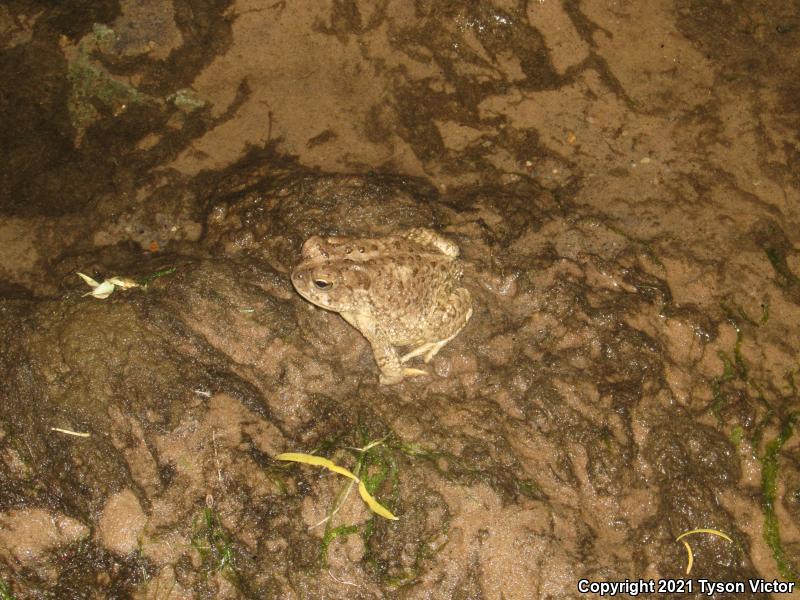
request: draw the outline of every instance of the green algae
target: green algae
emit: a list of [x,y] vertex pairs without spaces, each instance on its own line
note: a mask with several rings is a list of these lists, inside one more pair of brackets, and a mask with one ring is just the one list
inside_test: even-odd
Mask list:
[[785,249],[769,246],[764,249],[771,266],[779,276],[779,283],[784,287],[800,287],[800,278],[792,272],[788,265]]
[[[722,424],[721,412],[725,404],[722,391],[725,384],[738,379],[748,388],[755,391],[755,395],[765,409],[763,414],[748,435],[740,424],[731,429],[730,438],[737,448],[747,438],[753,449],[760,448],[766,429],[780,413],[766,398],[761,385],[753,379],[742,352],[743,332],[739,319],[757,328],[769,319],[769,305],[762,305],[762,314],[758,322],[751,318],[742,308],[735,305],[736,311],[723,303],[722,307],[736,332],[736,338],[732,352],[719,351],[718,355],[723,364],[722,373],[711,381],[713,400],[711,406],[712,412]],[[800,413],[792,412],[779,420],[779,434],[767,443],[760,461],[762,465],[762,509],[764,517],[763,537],[772,552],[779,572],[785,580],[798,582],[800,571],[791,563],[781,542],[779,521],[775,509],[775,503],[779,478],[779,458],[780,450],[793,434],[795,424]],[[786,377],[791,392],[790,397],[796,400],[799,394],[791,371]]]
[[740,447],[741,443],[745,438],[745,433],[744,429],[740,426],[735,426],[731,431],[729,438],[734,445],[737,449]]
[[145,102],[150,98],[137,90],[134,86],[114,78],[108,71],[91,61],[91,52],[107,50],[116,39],[114,31],[103,25],[95,24],[93,32],[78,44],[76,56],[69,62],[67,74],[70,90],[67,105],[72,124],[77,133],[76,142],[79,144],[86,129],[101,117],[101,109],[108,111],[115,116],[121,113],[131,104]]
[[0,600],[14,600],[14,597],[10,590],[10,589],[4,580],[0,579]]
[[778,460],[780,450],[793,434],[793,429],[799,413],[792,413],[783,423],[777,437],[767,444],[764,455],[761,460],[762,466],[762,488],[763,500],[762,507],[764,515],[764,540],[772,551],[779,572],[783,578],[796,583],[800,581],[800,570],[790,562],[781,543],[779,522],[775,510],[775,506],[779,467]]
[[221,523],[218,514],[211,507],[206,507],[198,517],[194,519],[191,544],[198,552],[202,562],[202,568],[208,577],[218,571],[235,585],[239,579],[239,574],[236,568],[234,551],[229,536]]
[[326,530],[320,545],[320,565],[325,569],[328,565],[328,550],[331,543],[335,540],[340,538],[344,538],[359,531],[360,527],[359,525],[341,525]]
[[171,101],[176,107],[183,111],[188,113],[206,106],[206,102],[198,97],[195,91],[188,88],[182,88],[171,94],[166,99],[167,101]]
[[143,288],[150,284],[154,280],[173,273],[177,270],[176,266],[163,269],[159,270],[138,280],[138,282]]

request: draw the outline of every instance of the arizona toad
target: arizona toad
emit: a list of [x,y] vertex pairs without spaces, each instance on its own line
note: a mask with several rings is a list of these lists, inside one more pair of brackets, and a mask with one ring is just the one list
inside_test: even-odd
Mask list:
[[[379,238],[311,237],[303,244],[301,261],[291,273],[292,283],[300,295],[315,305],[338,313],[365,336],[371,345],[380,372],[380,383],[387,384],[399,383],[405,376],[424,375],[426,371],[402,366],[411,358],[422,354],[426,363],[464,328],[472,314],[470,292],[457,285],[462,273],[458,246],[429,229],[415,228],[400,234]],[[401,357],[394,346],[409,347],[410,351]]]

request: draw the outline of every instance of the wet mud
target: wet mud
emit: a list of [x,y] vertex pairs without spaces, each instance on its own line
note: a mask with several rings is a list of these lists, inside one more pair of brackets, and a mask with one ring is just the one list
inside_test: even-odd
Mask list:
[[[745,593],[714,592],[714,598],[797,597],[750,589],[749,580],[797,582],[800,577],[800,217],[797,70],[800,65],[800,20],[794,2],[723,3],[696,1],[638,3],[461,1],[273,3],[176,0],[52,3],[20,0],[0,6],[0,145],[0,550],[0,598],[581,598],[578,581],[686,580],[694,587],[644,597],[706,598],[699,581],[744,582]],[[474,312],[469,324],[427,365],[428,375],[384,386],[367,340],[337,314],[314,307],[295,292],[289,279],[304,240],[314,235],[380,237],[415,227],[431,228],[458,244]],[[314,453],[350,470],[397,521],[371,512],[352,480],[322,468],[279,460],[285,452]],[[102,297],[75,274],[131,282]]]

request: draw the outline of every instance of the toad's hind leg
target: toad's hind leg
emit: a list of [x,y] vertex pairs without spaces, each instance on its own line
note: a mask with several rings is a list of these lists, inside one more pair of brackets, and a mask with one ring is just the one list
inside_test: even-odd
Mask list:
[[424,355],[423,361],[427,363],[464,328],[472,315],[471,296],[465,288],[459,288],[446,297],[431,319],[432,329],[442,336],[440,339],[422,344],[401,357],[400,362],[405,362],[416,356]]

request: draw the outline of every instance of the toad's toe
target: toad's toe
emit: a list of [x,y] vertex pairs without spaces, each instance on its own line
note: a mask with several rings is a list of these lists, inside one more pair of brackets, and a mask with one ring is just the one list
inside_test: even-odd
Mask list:
[[397,373],[389,373],[391,374],[381,373],[379,378],[379,382],[384,385],[393,385],[401,382],[406,377],[426,376],[430,374],[425,370],[413,368],[403,368],[401,372]]

